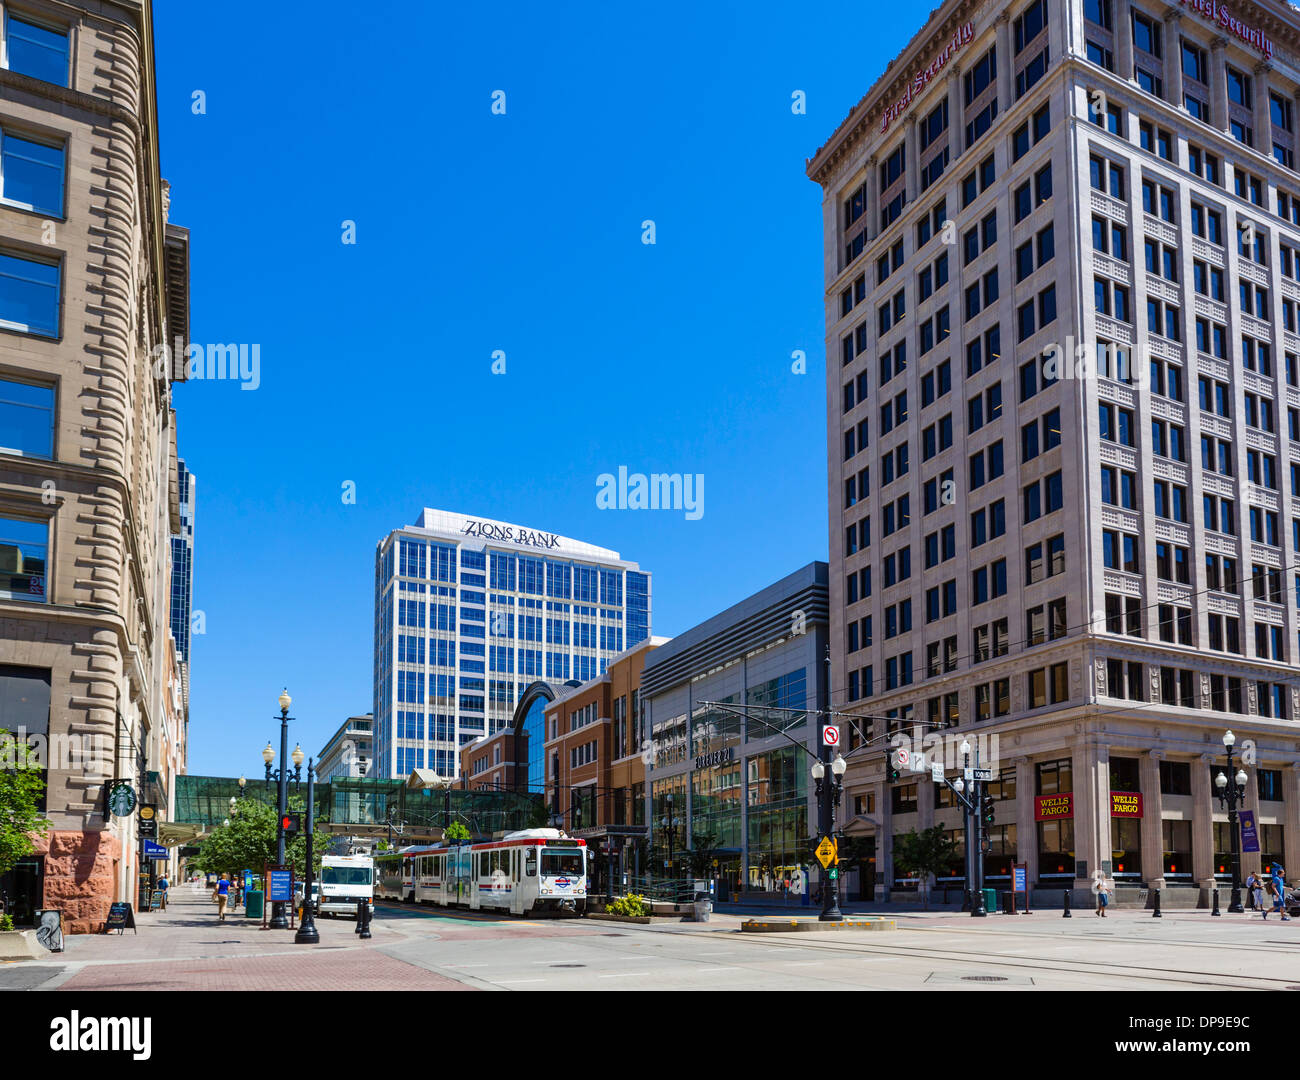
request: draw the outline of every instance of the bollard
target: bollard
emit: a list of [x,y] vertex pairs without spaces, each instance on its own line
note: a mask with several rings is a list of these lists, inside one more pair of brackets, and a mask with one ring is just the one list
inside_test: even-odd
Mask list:
[[364,900],[358,901],[357,912],[357,924],[356,931],[362,939],[369,939],[373,936],[370,930],[370,907],[368,901]]
[[1153,918],[1162,918],[1161,905],[1161,889],[1154,889],[1154,901]]
[[1219,897],[1219,890],[1217,886],[1213,890],[1213,906],[1211,914],[1213,916],[1221,916]]
[[1071,897],[1070,890],[1064,890],[1064,895],[1063,918],[1072,918],[1071,907]]

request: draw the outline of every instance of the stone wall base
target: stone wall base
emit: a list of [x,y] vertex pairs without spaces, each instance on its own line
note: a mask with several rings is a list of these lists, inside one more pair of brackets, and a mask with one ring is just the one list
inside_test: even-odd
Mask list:
[[108,830],[52,830],[36,842],[36,853],[44,856],[44,894],[41,907],[61,911],[63,934],[93,933],[101,931],[115,894],[114,861],[121,856],[120,841]]

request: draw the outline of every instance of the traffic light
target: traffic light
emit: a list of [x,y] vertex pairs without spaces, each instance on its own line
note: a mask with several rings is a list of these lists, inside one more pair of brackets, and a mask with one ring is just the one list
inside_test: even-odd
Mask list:
[[886,776],[887,782],[893,783],[899,780],[901,775],[896,762],[896,753],[893,749],[887,752],[886,765]]
[[280,823],[283,833],[287,836],[291,836],[295,835],[299,832],[300,824],[300,815],[295,813],[287,813],[281,816]]
[[981,804],[981,812],[983,820],[986,825],[990,825],[994,823],[994,797],[990,794],[986,793],[982,795]]

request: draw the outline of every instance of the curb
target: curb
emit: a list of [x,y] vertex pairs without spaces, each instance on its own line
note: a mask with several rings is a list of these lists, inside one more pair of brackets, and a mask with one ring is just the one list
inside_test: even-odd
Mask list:
[[764,932],[777,933],[857,930],[864,931],[889,931],[896,930],[896,922],[890,919],[852,920],[836,922],[824,922],[816,920],[789,919],[785,920],[747,920],[741,924],[741,932],[760,933]]
[[587,919],[610,922],[630,923],[644,925],[649,925],[653,921],[651,917],[647,916],[627,916],[604,913],[593,913],[586,914]]

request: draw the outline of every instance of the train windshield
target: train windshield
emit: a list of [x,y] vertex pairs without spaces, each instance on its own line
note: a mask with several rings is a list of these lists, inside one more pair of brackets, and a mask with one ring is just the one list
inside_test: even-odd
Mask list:
[[548,851],[543,852],[542,875],[551,877],[558,876],[578,877],[583,875],[583,858],[580,850],[570,851]]
[[346,866],[323,866],[321,873],[321,883],[331,885],[355,885],[362,886],[371,884],[371,871],[369,867]]

